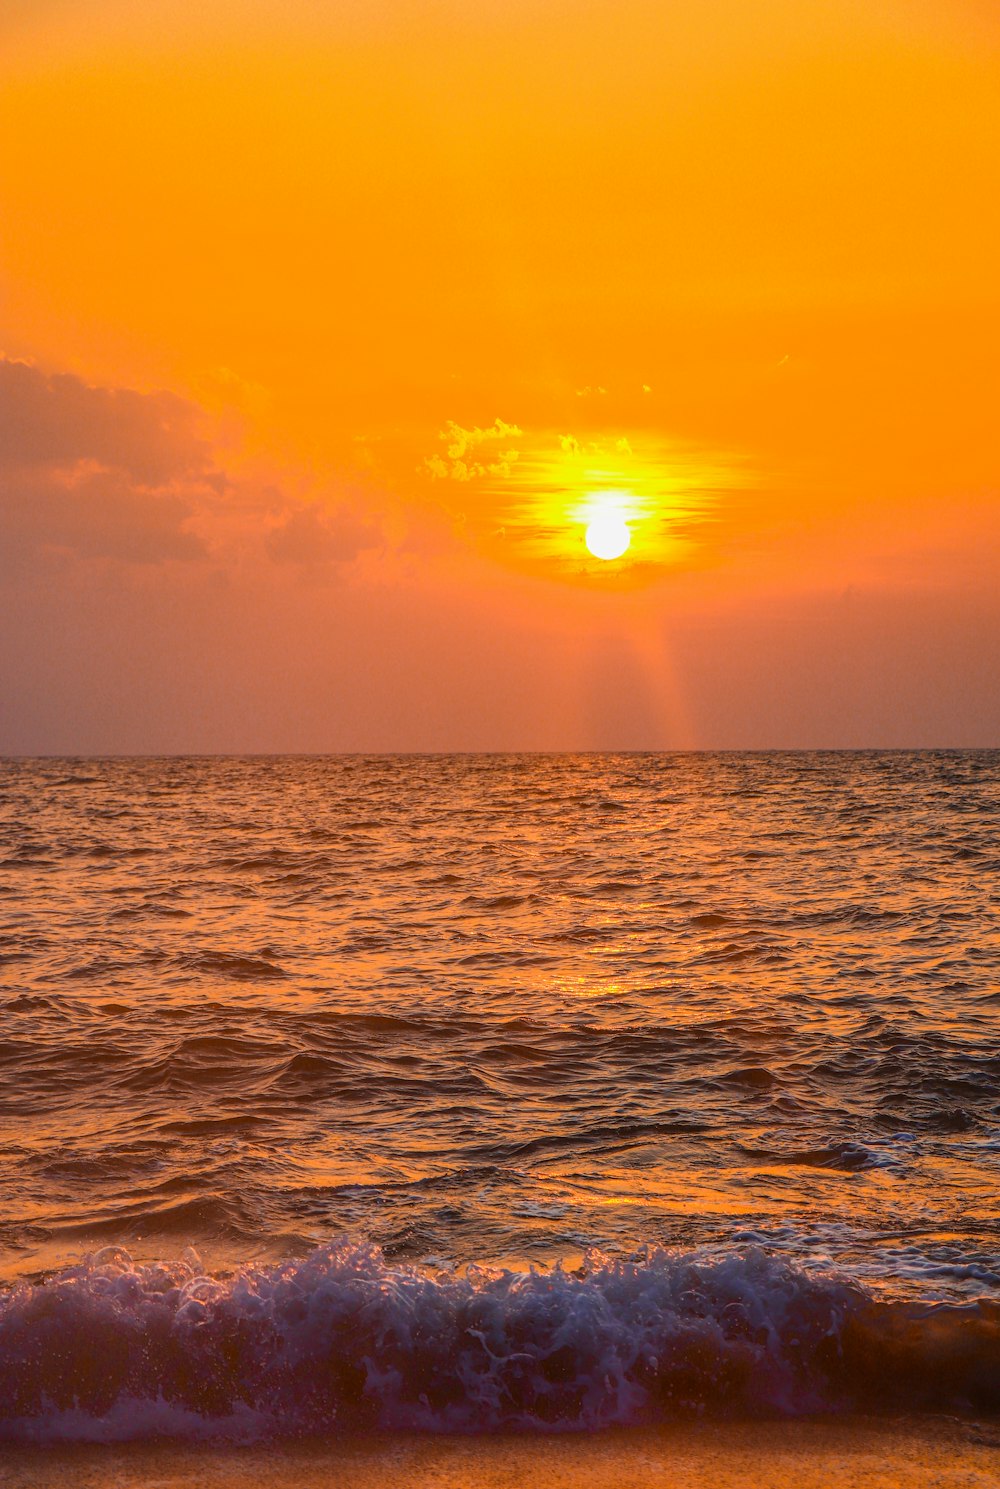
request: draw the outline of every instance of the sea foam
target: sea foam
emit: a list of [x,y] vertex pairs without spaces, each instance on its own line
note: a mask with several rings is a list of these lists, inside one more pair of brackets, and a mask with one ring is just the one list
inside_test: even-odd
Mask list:
[[376,1247],[344,1239],[278,1266],[244,1268],[226,1278],[206,1276],[192,1251],[176,1262],[137,1266],[121,1248],[109,1248],[37,1285],[22,1284],[0,1295],[0,1435],[37,1441],[104,1440],[160,1436],[250,1438],[379,1429],[440,1431],[581,1430],[661,1421],[685,1415],[797,1414],[851,1408],[1000,1410],[1000,1306],[986,1301],[933,1305],[880,1301],[848,1277],[804,1271],[757,1248],[712,1255],[649,1249],[626,1261],[592,1253],[579,1269],[523,1273],[476,1267],[445,1276],[389,1263]]

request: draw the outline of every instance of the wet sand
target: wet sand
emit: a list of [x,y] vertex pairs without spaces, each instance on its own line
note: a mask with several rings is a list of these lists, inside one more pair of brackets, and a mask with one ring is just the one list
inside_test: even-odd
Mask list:
[[454,1438],[402,1437],[358,1439],[334,1446],[315,1443],[276,1447],[212,1447],[142,1444],[0,1449],[1,1489],[266,1489],[516,1489],[530,1483],[533,1489],[786,1489],[993,1489],[1000,1484],[1000,1424],[981,1424],[949,1418],[891,1420],[854,1418],[814,1421],[680,1425],[651,1431],[610,1432],[591,1436]]

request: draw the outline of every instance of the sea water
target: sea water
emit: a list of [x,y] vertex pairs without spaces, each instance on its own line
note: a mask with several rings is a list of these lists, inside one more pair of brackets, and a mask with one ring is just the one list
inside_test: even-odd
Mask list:
[[34,1438],[395,1428],[588,1427],[715,1411],[809,1411],[855,1404],[994,1410],[1000,1400],[1000,752],[0,760],[0,1431]]

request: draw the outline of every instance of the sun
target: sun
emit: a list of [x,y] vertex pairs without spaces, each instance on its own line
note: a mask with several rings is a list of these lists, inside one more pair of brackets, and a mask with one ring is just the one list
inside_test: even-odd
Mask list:
[[629,527],[622,517],[615,511],[605,511],[596,515],[590,522],[585,531],[585,543],[590,553],[596,558],[607,561],[619,558],[628,550],[631,540]]

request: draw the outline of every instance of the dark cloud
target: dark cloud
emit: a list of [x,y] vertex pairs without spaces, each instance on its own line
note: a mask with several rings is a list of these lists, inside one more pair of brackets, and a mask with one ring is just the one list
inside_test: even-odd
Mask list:
[[205,544],[187,527],[200,500],[218,493],[225,477],[212,465],[209,446],[198,430],[198,409],[169,393],[142,394],[129,389],[93,387],[71,374],[47,374],[30,364],[0,358],[0,566],[8,572],[57,554],[138,564],[197,559],[205,554]]
[[72,374],[47,374],[27,363],[0,358],[0,474],[21,467],[64,466],[87,460],[123,471],[143,486],[161,486],[171,481],[207,472],[211,464],[208,445],[197,430],[198,409],[169,392],[145,394],[128,389],[91,386]]
[[267,535],[266,544],[270,556],[277,562],[290,562],[305,565],[352,561],[363,551],[379,547],[383,541],[380,528],[344,508],[331,512],[314,505],[297,509]]
[[207,558],[209,551],[219,560],[246,551],[248,525],[253,530],[250,551],[261,542],[272,563],[303,566],[317,572],[350,562],[362,552],[383,546],[382,529],[342,498],[334,509],[315,502],[295,504],[278,488],[233,480],[214,463],[211,448],[201,430],[202,410],[170,393],[143,394],[129,389],[91,386],[72,374],[48,374],[31,364],[0,358],[0,575],[22,574],[71,560],[145,566]]
[[0,563],[7,569],[24,567],[32,558],[68,554],[84,559],[110,559],[125,563],[154,564],[170,560],[192,560],[206,555],[202,539],[184,527],[191,515],[191,506],[179,496],[134,490],[115,472],[94,470],[65,486],[55,482],[3,480],[0,497]]

